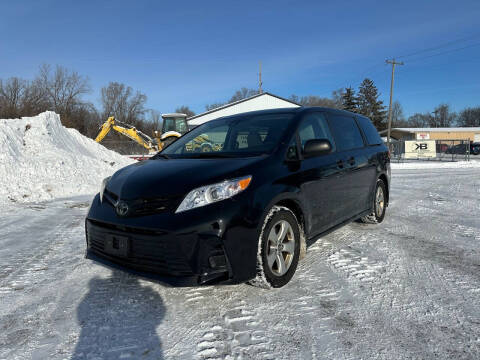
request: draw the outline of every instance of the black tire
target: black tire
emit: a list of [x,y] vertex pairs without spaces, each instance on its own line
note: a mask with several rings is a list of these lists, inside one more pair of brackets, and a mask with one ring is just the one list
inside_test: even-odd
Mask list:
[[[274,206],[270,211],[266,217],[258,240],[257,269],[257,273],[256,278],[248,282],[252,285],[265,288],[279,288],[287,284],[295,273],[299,261],[301,237],[300,226],[293,212],[286,207]],[[271,232],[276,234],[278,229],[279,238],[282,229],[286,229],[284,238],[273,251],[272,242],[269,238]],[[282,257],[286,272],[282,274],[282,269],[280,256]],[[275,258],[274,262],[270,265],[269,259]],[[286,226],[287,222],[290,228]]]
[[[377,224],[381,223],[384,219],[386,213],[387,203],[387,197],[386,186],[382,179],[377,180],[375,191],[373,197],[373,212],[370,214],[363,217],[359,219],[360,222],[370,224]],[[381,208],[377,197],[378,191],[382,191],[381,192],[383,198]]]
[[212,152],[212,150],[213,150],[211,145],[207,144],[204,144],[201,148],[201,152]]

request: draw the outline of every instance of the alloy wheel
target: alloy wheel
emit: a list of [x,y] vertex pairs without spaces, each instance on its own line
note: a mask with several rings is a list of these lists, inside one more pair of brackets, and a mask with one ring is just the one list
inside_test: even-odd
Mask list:
[[267,253],[267,261],[270,271],[277,276],[282,276],[288,271],[293,261],[295,249],[295,238],[293,230],[290,224],[284,220],[280,220],[272,227],[268,236]]
[[379,219],[382,215],[384,210],[385,203],[384,196],[384,192],[382,187],[380,186],[379,185],[376,192],[375,203],[375,209],[376,215]]

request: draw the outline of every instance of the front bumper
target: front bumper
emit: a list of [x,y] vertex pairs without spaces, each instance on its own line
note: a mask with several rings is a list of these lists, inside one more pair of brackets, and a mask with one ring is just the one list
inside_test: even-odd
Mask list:
[[[224,202],[178,214],[162,214],[128,218],[121,218],[116,215],[112,206],[107,203],[101,203],[97,196],[94,200],[86,220],[86,230],[87,246],[86,257],[113,268],[119,268],[173,285],[191,285],[215,283],[239,283],[254,278],[256,271],[256,256],[258,243],[257,224],[246,216],[246,212],[241,208],[248,205],[243,201],[232,203]],[[117,237],[125,241],[126,250],[120,252],[112,248],[111,240]]]

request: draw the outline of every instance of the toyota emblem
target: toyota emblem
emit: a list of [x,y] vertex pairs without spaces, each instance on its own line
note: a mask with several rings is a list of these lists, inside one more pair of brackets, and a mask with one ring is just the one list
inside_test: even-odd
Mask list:
[[127,215],[129,211],[129,207],[127,203],[123,201],[118,201],[116,204],[115,208],[117,215],[121,216],[125,216]]

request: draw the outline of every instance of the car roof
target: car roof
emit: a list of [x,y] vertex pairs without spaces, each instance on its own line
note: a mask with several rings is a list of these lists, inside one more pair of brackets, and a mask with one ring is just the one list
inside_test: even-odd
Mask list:
[[358,114],[338,109],[323,107],[307,107],[301,106],[303,107],[287,108],[279,108],[253,111],[240,113],[221,117],[217,119],[211,120],[212,121],[231,118],[239,116],[254,116],[272,114],[289,114],[287,113],[296,114],[300,114],[309,112],[314,111],[319,111],[332,113],[340,115],[348,115],[352,116],[352,115],[364,117],[363,115]]

